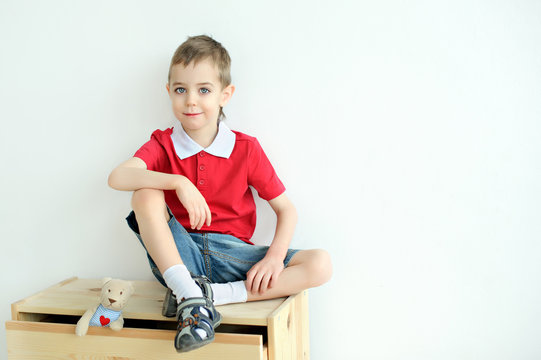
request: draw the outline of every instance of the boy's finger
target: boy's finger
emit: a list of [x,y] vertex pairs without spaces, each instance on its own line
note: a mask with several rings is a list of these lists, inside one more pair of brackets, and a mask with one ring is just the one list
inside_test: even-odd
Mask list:
[[251,270],[247,272],[246,287],[251,293],[251,291],[253,279],[254,274],[252,270]]
[[204,209],[200,209],[200,218],[199,220],[197,229],[200,230],[203,225],[205,224],[206,218],[206,211],[205,213]]
[[261,294],[267,291],[270,278],[270,274],[267,274],[263,277],[260,288],[260,292]]
[[275,277],[273,274],[270,278],[268,285],[268,287],[269,289],[273,288],[275,281]]
[[262,278],[262,275],[258,273],[255,277],[254,280],[254,282],[252,288],[252,293],[256,293],[259,292],[260,287]]
[[207,226],[210,226],[211,222],[211,213],[209,208],[207,204],[205,208],[205,209],[207,217],[206,216],[206,220]]
[[199,231],[205,222],[206,213],[205,213],[204,209],[199,210],[200,218],[197,225],[197,228]]
[[196,207],[195,214],[196,215],[195,220],[194,228],[199,229],[201,228],[201,218],[203,214],[201,214],[201,209],[198,207]]
[[195,229],[199,221],[199,215],[196,207],[192,209],[193,217],[193,222],[192,220],[190,221],[191,229]]
[[185,209],[188,211],[190,226],[193,230],[194,219],[194,215],[193,210],[194,209],[190,208]]
[[204,226],[207,221],[207,215],[205,211],[203,210],[200,223],[199,225],[199,229],[200,229]]

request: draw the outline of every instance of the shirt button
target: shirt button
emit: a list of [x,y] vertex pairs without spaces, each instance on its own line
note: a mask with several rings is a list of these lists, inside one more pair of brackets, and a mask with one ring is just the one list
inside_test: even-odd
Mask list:
[[198,168],[202,171],[206,170],[205,169],[205,166],[203,165],[202,165]]
[[204,152],[201,152],[199,153],[200,157],[204,157],[205,156]]
[[204,185],[205,183],[205,181],[204,180],[200,180],[199,183],[200,185]]

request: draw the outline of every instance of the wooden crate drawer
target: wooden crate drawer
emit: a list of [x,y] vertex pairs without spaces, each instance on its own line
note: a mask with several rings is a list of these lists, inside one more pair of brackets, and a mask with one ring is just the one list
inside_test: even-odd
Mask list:
[[144,359],[148,360],[189,359],[220,359],[224,360],[255,359],[266,359],[267,355],[263,343],[263,335],[239,334],[217,333],[214,342],[202,348],[188,353],[178,354],[173,345],[175,330],[164,330],[125,328],[119,332],[115,332],[107,328],[90,327],[87,336],[79,337],[75,336],[75,325],[54,323],[19,321],[8,321],[6,325],[8,356],[9,360],[48,359],[67,359],[71,360],[88,359]]
[[176,319],[163,317],[161,311],[166,290],[157,281],[134,281],[135,291],[123,312],[124,328],[118,332],[105,328],[90,327],[86,336],[80,337],[75,335],[76,324],[84,312],[98,302],[102,282],[97,279],[80,279],[73,277],[12,304],[12,321],[6,322],[7,346],[10,360],[22,359],[26,360],[65,359],[75,360],[84,359],[165,359],[226,359],[245,360],[257,359],[280,360],[294,360],[309,359],[308,302],[306,291],[289,297],[248,303],[227,305],[216,307],[222,316],[222,324],[217,328],[214,342],[193,352],[178,354],[173,345],[176,329]]

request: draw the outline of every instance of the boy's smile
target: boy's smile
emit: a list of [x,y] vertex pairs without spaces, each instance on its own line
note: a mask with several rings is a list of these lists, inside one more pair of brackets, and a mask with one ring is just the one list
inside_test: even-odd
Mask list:
[[225,106],[234,92],[234,86],[230,85],[222,89],[222,85],[219,79],[218,70],[210,58],[198,62],[196,66],[193,62],[185,66],[181,64],[174,65],[171,69],[170,81],[166,86],[167,90],[172,102],[172,107],[174,115],[181,123],[187,134],[195,141],[205,148],[211,144],[218,131],[217,123],[221,107]]

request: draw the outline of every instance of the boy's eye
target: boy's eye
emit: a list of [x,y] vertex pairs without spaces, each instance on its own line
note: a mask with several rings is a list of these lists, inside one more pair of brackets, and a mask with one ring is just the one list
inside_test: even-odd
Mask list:
[[186,91],[187,90],[181,87],[178,88],[176,88],[175,91],[177,93],[185,93]]
[[210,90],[206,88],[202,88],[201,87],[200,92],[204,94],[209,93],[210,93]]

